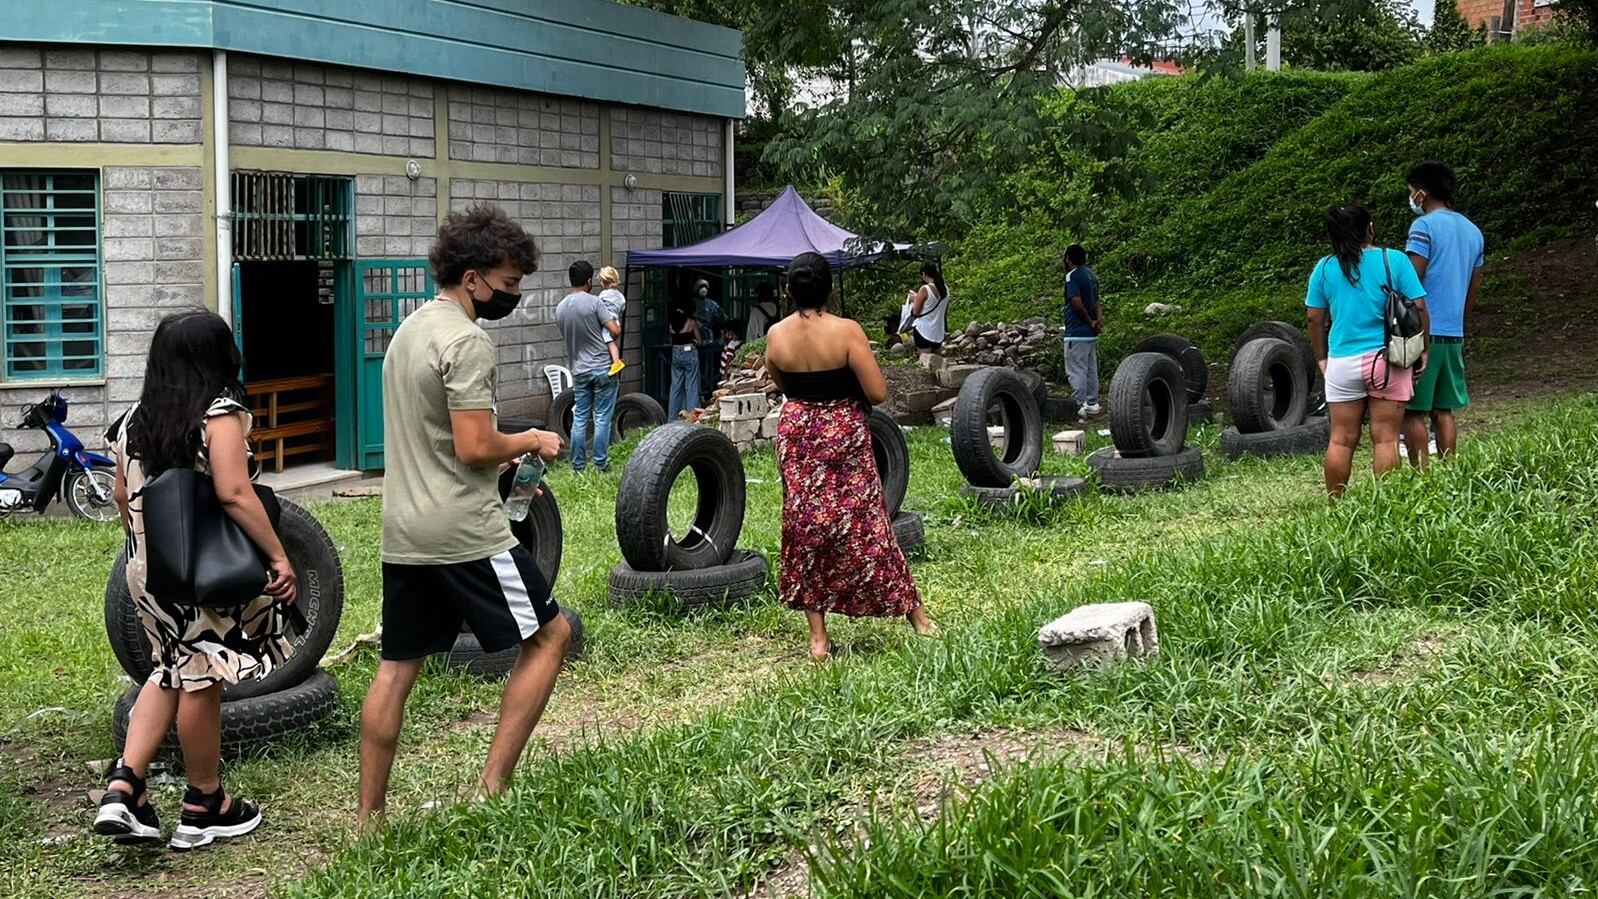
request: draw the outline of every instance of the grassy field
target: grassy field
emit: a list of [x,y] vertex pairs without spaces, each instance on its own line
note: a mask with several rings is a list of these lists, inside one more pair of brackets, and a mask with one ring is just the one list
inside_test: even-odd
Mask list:
[[[1564,893],[1594,881],[1594,828],[1592,584],[1598,583],[1598,446],[1590,437],[1598,402],[1567,399],[1495,436],[1470,440],[1457,464],[1373,486],[1366,477],[1336,510],[1322,500],[1316,458],[1225,464],[1211,454],[1211,478],[1174,494],[1109,497],[994,519],[955,499],[959,481],[941,431],[915,432],[910,507],[928,513],[929,545],[912,566],[944,637],[918,640],[901,622],[842,623],[837,662],[819,670],[806,663],[802,619],[771,602],[683,621],[662,610],[609,611],[605,575],[620,558],[614,539],[615,478],[552,476],[568,527],[559,597],[585,616],[590,654],[567,670],[510,798],[462,806],[491,733],[498,687],[435,669],[414,695],[391,804],[397,826],[377,841],[353,842],[355,712],[376,660],[369,649],[336,669],[344,699],[331,722],[226,765],[228,784],[267,807],[268,828],[244,843],[190,856],[116,849],[85,836],[92,762],[110,756],[109,705],[125,684],[102,636],[101,590],[119,540],[114,528],[54,520],[0,523],[0,896],[482,895],[599,896],[797,895],[876,896],[1268,892],[1281,895]],[[1081,602],[1137,597],[1155,602],[1163,633],[1161,659],[1070,680],[1048,676],[1031,642],[1039,624]],[[319,507],[344,556],[348,592],[338,647],[375,626],[379,607],[376,500]],[[775,556],[780,491],[769,452],[747,457],[751,499],[743,544]],[[1081,459],[1050,459],[1051,472],[1081,472]],[[175,808],[180,780],[158,790],[163,808]],[[1196,440],[1213,451],[1213,428]]]

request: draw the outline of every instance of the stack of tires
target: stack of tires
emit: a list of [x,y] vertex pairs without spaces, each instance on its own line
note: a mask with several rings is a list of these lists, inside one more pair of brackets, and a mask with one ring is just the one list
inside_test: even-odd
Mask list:
[[[304,620],[290,622],[287,635],[296,649],[292,657],[266,677],[222,686],[221,740],[224,750],[232,751],[307,727],[328,716],[337,704],[337,685],[332,675],[318,667],[337,631],[344,601],[344,578],[338,552],[326,530],[303,507],[281,499],[280,537],[298,578],[297,607]],[[115,702],[111,733],[118,752],[122,752],[132,707],[142,686],[153,670],[149,646],[127,587],[125,555],[118,558],[109,577],[105,594],[106,631],[115,656],[134,684]],[[175,730],[164,739],[163,750],[175,751],[178,747]]]
[[[1043,432],[1040,396],[1047,396],[1041,377],[1031,380],[1022,373],[1007,368],[991,367],[973,373],[962,385],[953,408],[950,423],[950,443],[957,465],[967,482],[961,492],[986,508],[997,509],[1013,506],[1029,494],[1040,493],[1052,499],[1066,499],[1082,495],[1087,485],[1081,478],[1059,477],[1035,478],[1042,459]],[[1000,429],[997,435],[990,432],[990,426]]]
[[902,552],[908,557],[924,547],[925,537],[924,520],[920,514],[901,510],[907,495],[910,475],[909,448],[902,429],[892,416],[881,409],[873,409],[868,420],[873,452],[894,534]]
[[[718,430],[685,423],[671,423],[655,429],[637,446],[622,474],[616,506],[616,532],[624,559],[610,574],[610,600],[617,609],[654,598],[667,600],[682,614],[742,602],[766,588],[768,561],[758,552],[736,549],[745,514],[746,482],[741,456],[732,441]],[[681,535],[672,532],[667,516],[672,485],[686,472],[695,478],[698,496],[692,522]]]
[[[534,559],[536,566],[548,585],[553,589],[559,572],[563,550],[563,527],[558,502],[548,482],[540,486],[540,494],[533,499],[525,520],[510,522],[511,532]],[[520,652],[518,645],[498,652],[485,652],[477,638],[464,623],[450,652],[439,654],[448,666],[485,678],[495,678],[508,675]],[[563,605],[560,612],[572,629],[564,656],[569,660],[579,658],[585,649],[585,634],[582,619],[574,609]],[[500,477],[499,488],[502,499],[508,495],[515,472],[508,468]]]
[[1241,337],[1232,359],[1228,379],[1228,403],[1234,426],[1223,431],[1220,446],[1224,457],[1234,460],[1246,456],[1264,457],[1325,452],[1329,439],[1329,421],[1322,413],[1325,407],[1314,392],[1319,370],[1307,338],[1290,324],[1272,321],[1254,325]]
[[1204,477],[1204,461],[1198,449],[1186,445],[1193,383],[1188,374],[1189,367],[1165,352],[1135,352],[1124,358],[1111,380],[1108,409],[1114,446],[1089,455],[1087,462],[1097,475],[1102,490],[1124,492],[1150,488],[1166,488]]
[[1187,423],[1191,425],[1211,420],[1213,413],[1212,405],[1206,398],[1209,380],[1207,363],[1200,349],[1187,338],[1171,333],[1163,333],[1151,336],[1139,342],[1131,349],[1131,353],[1153,352],[1169,356],[1176,361],[1181,368],[1186,387],[1187,411]]

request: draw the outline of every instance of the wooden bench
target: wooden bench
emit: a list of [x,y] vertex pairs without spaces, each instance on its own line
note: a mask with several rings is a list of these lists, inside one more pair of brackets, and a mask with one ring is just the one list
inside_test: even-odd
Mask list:
[[282,473],[287,457],[314,453],[332,455],[335,444],[334,409],[334,378],[329,374],[269,380],[247,383],[245,387],[255,426],[249,437],[258,463],[274,462],[274,471]]

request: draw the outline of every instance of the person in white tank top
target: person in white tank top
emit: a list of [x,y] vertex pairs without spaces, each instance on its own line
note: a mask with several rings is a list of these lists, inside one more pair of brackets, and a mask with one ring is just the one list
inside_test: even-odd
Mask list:
[[907,334],[921,354],[939,354],[946,337],[948,290],[937,262],[927,261],[921,268],[922,287],[908,294],[901,315],[900,334]]

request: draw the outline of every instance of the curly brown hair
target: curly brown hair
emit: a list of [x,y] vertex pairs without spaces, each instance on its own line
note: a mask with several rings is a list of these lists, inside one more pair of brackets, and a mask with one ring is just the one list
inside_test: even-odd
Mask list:
[[428,256],[437,286],[443,288],[459,285],[468,270],[488,271],[506,264],[518,268],[526,275],[537,270],[539,251],[532,237],[500,208],[489,205],[475,205],[464,211],[449,214],[440,228]]

